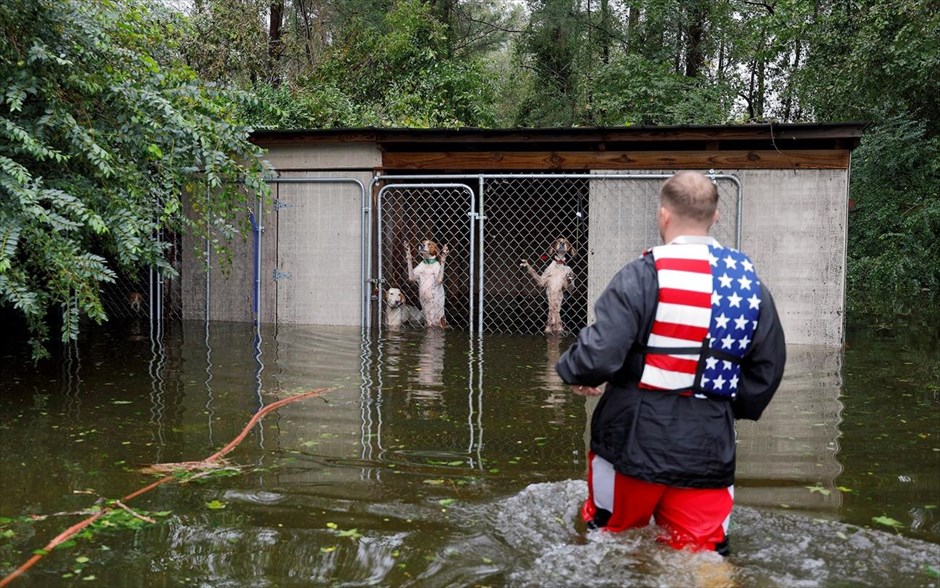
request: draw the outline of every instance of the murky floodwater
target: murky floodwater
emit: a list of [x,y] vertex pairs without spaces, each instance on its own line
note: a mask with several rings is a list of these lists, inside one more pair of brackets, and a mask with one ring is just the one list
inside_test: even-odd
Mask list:
[[620,534],[586,533],[575,513],[586,492],[584,473],[586,400],[567,394],[551,367],[570,340],[489,336],[476,343],[460,332],[400,333],[363,343],[357,329],[287,327],[262,331],[260,342],[250,327],[226,324],[170,326],[163,346],[155,344],[136,327],[87,332],[63,358],[34,367],[18,346],[6,340],[0,354],[0,575],[10,572],[100,500],[120,498],[156,479],[137,469],[148,464],[204,459],[234,438],[260,406],[324,385],[332,391],[282,408],[266,417],[228,457],[232,469],[164,485],[127,504],[139,515],[153,517],[154,525],[128,513],[45,557],[13,586],[103,585],[109,586],[515,585],[672,586],[733,584],[741,586],[940,586],[940,356],[937,332],[850,328],[847,351],[793,346],[785,382],[761,423],[742,423],[739,429],[739,473],[730,558],[670,551],[657,545],[653,528]]

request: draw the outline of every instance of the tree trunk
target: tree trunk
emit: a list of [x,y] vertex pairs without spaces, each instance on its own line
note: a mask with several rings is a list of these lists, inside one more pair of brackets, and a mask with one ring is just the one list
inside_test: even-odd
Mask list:
[[784,105],[784,120],[788,122],[792,120],[793,92],[793,79],[800,66],[802,44],[800,40],[795,39],[794,57],[787,82],[787,93]]
[[696,2],[689,10],[688,16],[689,20],[685,36],[686,59],[685,76],[692,78],[698,77],[705,63],[704,44],[707,11],[704,5]]
[[723,74],[724,70],[725,52],[725,42],[726,41],[722,40],[719,45],[719,49],[717,69],[716,75],[717,79],[721,80],[725,79]]
[[683,38],[683,27],[680,21],[676,26],[676,40],[674,48],[674,56],[673,71],[677,74],[682,71],[681,64],[682,60]]
[[452,56],[454,47],[456,43],[455,34],[456,36],[456,28],[454,20],[455,9],[457,0],[431,0],[430,4],[434,14],[439,21],[446,26],[447,49],[448,57]]
[[627,43],[626,49],[629,53],[635,44],[634,39],[639,22],[639,8],[635,5],[630,5],[629,10],[626,35]]
[[278,86],[280,82],[279,70],[278,66],[283,50],[282,33],[284,9],[284,5],[283,0],[276,0],[270,4],[269,11],[268,56],[269,67],[268,78],[274,86]]
[[[765,94],[765,83],[766,61],[763,57],[759,57],[757,63],[757,83],[755,99],[755,115],[758,120],[764,120]],[[762,32],[760,47],[761,53],[765,46],[765,36]]]

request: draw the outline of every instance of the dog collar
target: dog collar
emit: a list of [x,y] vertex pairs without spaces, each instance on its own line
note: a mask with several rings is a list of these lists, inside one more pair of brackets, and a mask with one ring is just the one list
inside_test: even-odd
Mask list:
[[431,257],[427,258],[422,260],[422,261],[427,264],[429,264],[429,265],[437,262],[436,257]]

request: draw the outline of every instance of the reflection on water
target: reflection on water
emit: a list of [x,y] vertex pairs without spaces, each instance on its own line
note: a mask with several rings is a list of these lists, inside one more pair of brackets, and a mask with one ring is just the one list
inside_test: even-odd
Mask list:
[[738,502],[760,507],[779,507],[800,510],[818,516],[824,512],[835,513],[843,502],[836,480],[843,469],[837,460],[842,407],[840,399],[842,353],[838,348],[806,346],[795,346],[788,349],[787,367],[783,383],[760,421],[740,421],[737,426],[738,440],[738,463],[735,492]]
[[[119,497],[150,482],[136,467],[154,462],[200,460],[233,439],[259,407],[298,392],[328,386],[327,395],[287,405],[266,417],[228,458],[242,468],[241,475],[164,486],[134,501],[133,508],[170,513],[161,524],[83,539],[72,550],[50,554],[17,583],[24,586],[71,585],[92,574],[100,585],[310,586],[326,584],[440,586],[465,585],[693,585],[730,577],[740,586],[841,585],[931,585],[940,569],[936,429],[940,408],[928,391],[897,381],[897,361],[909,358],[889,341],[851,348],[844,358],[838,349],[792,348],[785,382],[762,421],[739,426],[738,505],[732,524],[733,557],[726,563],[711,555],[679,553],[657,546],[655,528],[615,535],[586,533],[575,515],[583,498],[585,399],[568,394],[552,367],[571,339],[493,335],[477,341],[457,331],[402,331],[363,339],[357,329],[291,326],[257,331],[241,324],[172,324],[162,342],[143,338],[131,329],[88,332],[55,363],[33,367],[21,347],[1,347],[0,441],[0,571],[7,572],[77,518],[67,515],[32,521],[28,516],[83,510],[100,497]],[[88,559],[76,573],[75,558]]]

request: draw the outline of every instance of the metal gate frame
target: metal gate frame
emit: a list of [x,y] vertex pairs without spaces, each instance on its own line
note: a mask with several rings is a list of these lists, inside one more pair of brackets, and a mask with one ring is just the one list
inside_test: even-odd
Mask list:
[[[371,257],[370,253],[371,239],[371,204],[365,185],[359,179],[348,177],[329,177],[317,176],[311,177],[272,178],[264,180],[269,184],[289,184],[342,183],[353,184],[359,188],[361,213],[360,222],[360,275],[362,283],[362,299],[360,303],[360,327],[365,329],[369,323],[368,314],[371,310],[370,305],[371,298],[369,289],[371,268]],[[261,239],[264,227],[261,221],[262,209],[260,198],[258,198],[257,215],[253,220],[253,227],[255,231],[256,248],[255,293],[255,306],[254,310],[256,328],[260,329],[261,317]],[[207,299],[207,317],[208,315],[208,297]]]
[[[475,212],[476,204],[475,195],[472,188],[465,184],[456,182],[452,183],[428,184],[395,183],[384,186],[378,192],[376,206],[378,210],[376,232],[380,239],[383,227],[382,200],[387,190],[395,189],[448,189],[459,190],[469,195],[469,209],[465,212],[469,218],[469,239],[470,243],[469,260],[470,273],[469,280],[471,294],[469,305],[469,317],[470,335],[474,333],[474,303],[472,293],[475,278],[473,266],[475,251],[476,221],[479,215]],[[377,276],[375,283],[379,289],[378,303],[377,308],[379,317],[381,317],[385,298],[381,295],[386,280],[383,271],[383,249],[380,242],[377,251]],[[371,319],[371,308],[367,306],[368,312],[365,316]],[[377,323],[380,333],[382,328],[382,321],[378,319]],[[371,300],[371,296],[365,296],[367,305]],[[370,240],[369,251],[373,248]],[[371,267],[368,271],[371,275]]]
[[[380,197],[384,190],[390,187],[405,187],[395,182],[406,182],[409,187],[420,188],[462,187],[471,190],[468,180],[476,180],[479,192],[479,209],[471,212],[471,225],[475,219],[479,221],[479,249],[477,274],[478,278],[477,325],[476,332],[482,336],[484,329],[484,291],[485,211],[485,185],[487,180],[496,179],[574,179],[597,180],[665,180],[673,177],[673,173],[626,174],[608,173],[553,173],[541,174],[533,173],[511,174],[505,173],[459,174],[432,174],[384,175],[379,173],[373,179],[369,187],[370,194],[380,183],[387,183],[379,191]],[[713,169],[704,174],[714,182],[721,180],[728,180],[735,186],[737,193],[735,248],[740,248],[742,231],[743,203],[744,196],[741,182],[734,174],[716,173]],[[366,292],[364,296],[364,329],[369,329],[371,325],[371,296]],[[371,255],[369,261],[365,265],[363,278],[366,283],[373,283],[372,277]],[[372,231],[368,231],[368,252],[372,250]],[[471,335],[474,330],[471,319]],[[434,182],[422,184],[417,182]],[[381,235],[379,227],[377,235]],[[473,303],[471,295],[471,309]]]

